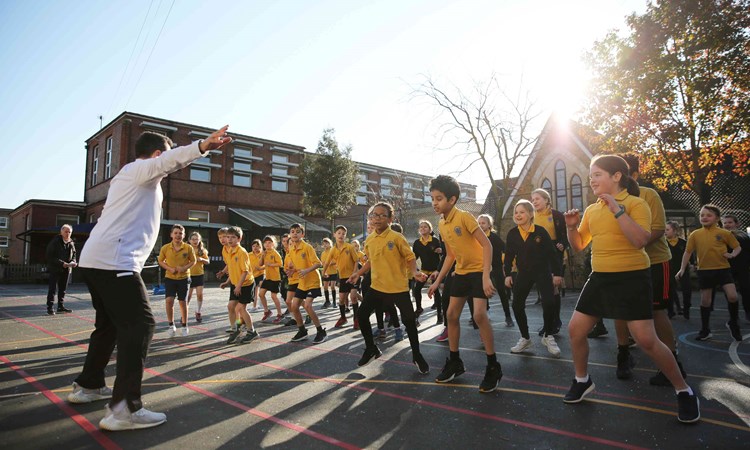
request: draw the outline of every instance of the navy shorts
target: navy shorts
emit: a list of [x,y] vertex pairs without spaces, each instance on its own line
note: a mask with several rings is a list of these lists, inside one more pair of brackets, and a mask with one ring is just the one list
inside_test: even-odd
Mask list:
[[356,286],[344,280],[345,281],[339,281],[339,292],[342,293],[348,293],[357,288]]
[[249,285],[241,287],[241,292],[239,296],[236,295],[234,291],[235,287],[230,284],[231,289],[230,294],[230,301],[237,301],[242,304],[248,304],[253,302],[253,298],[254,284]]
[[261,282],[260,288],[269,291],[273,293],[278,293],[280,289],[280,281],[276,281],[265,279]]
[[321,296],[322,294],[320,288],[315,288],[307,290],[303,290],[296,288],[294,298],[300,299],[313,298],[313,299]]
[[617,319],[627,321],[640,320],[648,320],[653,318],[652,297],[653,292],[650,273],[650,268],[642,270],[610,273],[596,272],[591,273],[581,292],[575,310],[593,317]]
[[190,285],[192,288],[204,286],[204,275],[195,275],[190,277],[191,281]]
[[330,274],[326,277],[322,278],[322,281],[332,281],[334,282],[339,281],[339,275],[337,274]]
[[164,281],[165,291],[165,298],[172,298],[176,297],[180,301],[185,301],[187,296],[188,289],[190,284],[190,278],[178,280],[167,278],[166,277]]
[[460,297],[465,298],[470,297],[476,299],[487,299],[487,295],[484,293],[482,280],[483,274],[482,272],[474,272],[466,274],[454,274],[450,289],[450,297]]
[[698,270],[697,275],[700,289],[712,289],[718,286],[723,286],[727,284],[734,284],[734,279],[729,268],[725,269],[720,269]]

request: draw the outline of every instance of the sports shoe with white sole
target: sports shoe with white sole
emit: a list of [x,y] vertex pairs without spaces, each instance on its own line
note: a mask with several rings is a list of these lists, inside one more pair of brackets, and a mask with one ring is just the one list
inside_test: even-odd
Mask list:
[[80,386],[74,382],[73,385],[73,392],[70,393],[67,398],[68,402],[76,404],[84,404],[99,400],[107,399],[112,397],[112,389],[106,386],[96,389],[88,389]]
[[99,428],[110,431],[119,431],[139,429],[155,427],[166,422],[166,414],[155,412],[142,408],[137,411],[132,413],[125,407],[122,411],[115,413],[107,405],[106,410],[107,412],[105,416],[99,423]]
[[175,325],[170,325],[167,331],[167,334],[169,338],[175,337],[176,333],[176,329]]
[[516,345],[510,349],[511,353],[520,353],[530,348],[533,344],[531,340],[521,337],[518,341]]
[[550,335],[542,338],[542,342],[545,346],[550,354],[555,358],[559,358],[561,353],[560,349],[558,345],[555,340],[554,336]]

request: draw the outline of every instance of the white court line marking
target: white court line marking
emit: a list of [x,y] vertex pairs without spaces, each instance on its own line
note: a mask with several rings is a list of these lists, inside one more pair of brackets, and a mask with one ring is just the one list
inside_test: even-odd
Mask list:
[[[730,358],[733,362],[741,371],[750,376],[750,368],[743,363],[740,358],[737,350],[739,345],[742,341],[733,341],[730,345],[728,351]],[[750,334],[746,334],[743,338],[743,341],[750,338]]]

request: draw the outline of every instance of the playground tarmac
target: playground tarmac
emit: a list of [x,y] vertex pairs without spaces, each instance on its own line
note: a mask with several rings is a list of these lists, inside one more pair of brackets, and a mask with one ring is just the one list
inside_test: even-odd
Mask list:
[[[82,366],[95,315],[85,285],[72,285],[65,303],[74,313],[51,316],[46,315],[46,287],[38,285],[0,285],[0,444],[6,449],[91,448],[276,448],[291,449],[346,448],[423,449],[576,448],[747,448],[750,443],[750,324],[741,319],[744,342],[733,342],[723,325],[728,315],[721,295],[712,320],[714,339],[702,342],[693,340],[699,326],[698,310],[694,307],[691,320],[673,319],[681,357],[691,386],[699,392],[703,419],[695,425],[680,424],[676,417],[676,397],[672,388],[648,385],[656,368],[637,348],[632,351],[637,361],[632,380],[618,380],[615,376],[616,343],[613,326],[608,320],[609,336],[591,340],[590,371],[597,390],[578,406],[561,402],[573,376],[569,340],[564,330],[558,337],[562,357],[553,359],[534,332],[541,324],[541,307],[530,297],[527,308],[534,346],[525,354],[513,355],[509,350],[519,338],[517,327],[506,328],[497,296],[490,302],[496,349],[504,374],[498,390],[484,395],[477,390],[487,364],[478,334],[469,324],[468,307],[462,317],[461,355],[468,371],[450,384],[438,384],[434,381],[448,355],[447,344],[434,342],[442,330],[427,299],[419,330],[422,352],[431,366],[429,374],[421,375],[412,363],[408,340],[395,343],[393,329],[379,345],[384,356],[364,367],[356,367],[363,350],[362,336],[350,326],[334,330],[338,309],[321,309],[322,298],[315,305],[330,338],[321,344],[289,342],[295,328],[259,323],[261,313],[253,313],[260,339],[245,345],[226,345],[226,291],[214,286],[206,287],[202,324],[195,324],[191,311],[190,336],[167,338],[163,294],[151,298],[158,322],[144,374],[144,404],[148,409],[167,413],[168,423],[152,429],[112,433],[98,430],[105,402],[71,406],[65,400]],[[563,301],[563,321],[567,323],[576,301],[576,292],[569,292]],[[108,386],[114,381],[114,360],[107,369]]]

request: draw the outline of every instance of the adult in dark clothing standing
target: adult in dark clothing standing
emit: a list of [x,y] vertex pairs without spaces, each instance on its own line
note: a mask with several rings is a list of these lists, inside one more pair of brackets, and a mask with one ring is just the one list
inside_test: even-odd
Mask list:
[[57,292],[58,302],[57,313],[69,313],[73,311],[64,306],[64,299],[68,283],[69,275],[72,269],[77,266],[76,257],[77,255],[75,245],[71,238],[73,226],[66,224],[61,227],[60,234],[52,239],[47,246],[46,250],[47,270],[49,277],[49,286],[47,298],[47,314],[54,315],[56,311],[53,309],[55,296]]
[[[567,237],[564,215],[559,211],[552,209],[551,204],[551,196],[545,189],[535,189],[531,195],[531,202],[534,207],[534,225],[543,227],[548,233],[553,242],[558,260],[560,265],[563,269],[561,276],[564,276],[564,266],[563,263],[565,250],[570,247]],[[557,334],[562,324],[560,319],[561,301],[560,287],[556,286],[554,290],[553,300],[555,325],[553,334]],[[544,328],[539,328],[538,333],[541,337],[544,333]]]
[[737,217],[731,214],[727,214],[722,217],[722,224],[725,229],[732,232],[740,244],[741,248],[740,254],[737,257],[729,259],[732,276],[735,282],[738,292],[742,298],[743,308],[745,312],[747,320],[750,321],[750,237],[746,232],[741,230],[739,221]]
[[497,232],[493,230],[494,220],[489,214],[480,214],[477,218],[478,224],[488,237],[493,248],[492,251],[493,256],[492,263],[491,279],[499,295],[505,316],[505,322],[507,327],[514,326],[511,314],[510,305],[510,293],[504,282],[505,278],[503,267],[503,259],[506,247],[504,242]]

